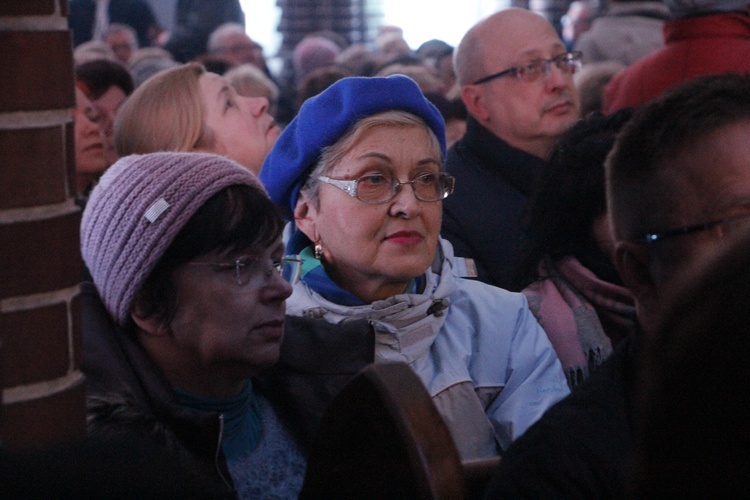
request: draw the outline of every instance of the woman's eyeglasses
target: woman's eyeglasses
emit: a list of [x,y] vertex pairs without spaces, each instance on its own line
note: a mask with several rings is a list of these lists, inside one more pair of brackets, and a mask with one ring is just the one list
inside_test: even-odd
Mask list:
[[578,71],[582,65],[581,60],[582,56],[581,52],[576,51],[562,54],[550,59],[536,59],[525,63],[484,77],[477,80],[472,84],[477,85],[502,77],[510,75],[514,75],[520,80],[528,83],[532,82],[549,73],[552,63],[563,73],[572,75]]
[[380,174],[369,174],[354,180],[335,179],[323,176],[317,178],[322,182],[329,184],[339,189],[365,203],[372,204],[380,204],[389,202],[397,196],[401,189],[402,185],[407,184],[411,185],[415,196],[418,200],[426,202],[437,202],[446,198],[453,192],[455,179],[447,173],[441,172],[439,173],[424,173],[409,181],[401,182],[397,178]]
[[187,264],[191,266],[209,266],[234,271],[232,274],[237,285],[243,286],[252,282],[261,287],[266,283],[276,274],[293,285],[299,281],[302,261],[298,256],[287,256],[280,259],[267,260],[260,256],[241,256],[233,262],[223,263],[212,263],[206,262],[194,263],[192,262]]

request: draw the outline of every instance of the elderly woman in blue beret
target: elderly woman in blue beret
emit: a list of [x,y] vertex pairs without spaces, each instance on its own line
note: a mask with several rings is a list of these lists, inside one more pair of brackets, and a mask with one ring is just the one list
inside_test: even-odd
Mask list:
[[[407,363],[422,380],[447,425],[463,461],[496,456],[569,391],[558,359],[545,333],[529,311],[525,297],[466,278],[472,265],[454,256],[451,245],[439,236],[443,200],[452,193],[454,180],[442,170],[445,147],[444,123],[439,113],[410,78],[399,75],[383,78],[345,78],[304,103],[295,119],[285,129],[263,164],[260,176],[272,199],[293,217],[295,230],[287,245],[288,253],[299,254],[303,261],[302,276],[287,304],[287,315],[331,326],[329,336],[320,328],[315,343],[304,337],[312,330],[303,323],[288,321],[283,350],[307,357],[306,368],[317,366],[322,374],[330,370],[326,363],[351,356],[343,350],[361,348],[374,362],[397,361]],[[364,324],[373,332],[348,343],[339,334],[347,324]]]

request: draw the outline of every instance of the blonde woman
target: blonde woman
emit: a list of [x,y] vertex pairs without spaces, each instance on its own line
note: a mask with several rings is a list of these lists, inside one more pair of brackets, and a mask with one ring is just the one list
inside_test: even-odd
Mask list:
[[220,154],[237,162],[257,174],[267,154],[281,133],[273,118],[268,112],[269,103],[265,97],[241,97],[226,79],[216,74],[207,72],[202,65],[191,63],[163,71],[150,78],[136,89],[119,111],[115,129],[115,146],[119,156],[166,151],[182,152],[199,151]]

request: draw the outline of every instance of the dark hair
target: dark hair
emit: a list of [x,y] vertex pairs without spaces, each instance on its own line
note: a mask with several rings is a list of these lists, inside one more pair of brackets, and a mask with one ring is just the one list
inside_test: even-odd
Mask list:
[[454,47],[443,40],[439,39],[432,39],[424,42],[415,50],[416,54],[423,58],[435,58],[437,59],[445,55],[452,55]]
[[694,143],[698,137],[707,135],[727,125],[750,118],[750,75],[725,73],[720,75],[711,75],[695,78],[666,91],[661,97],[639,109],[634,115],[631,121],[622,131],[607,162],[608,177],[612,179],[635,179],[654,173],[662,160],[670,158],[685,145]]
[[469,116],[464,102],[459,98],[449,99],[442,94],[426,93],[425,96],[438,110],[446,122],[452,119],[458,119],[465,120]]
[[282,233],[284,226],[279,210],[267,196],[257,188],[243,185],[227,187],[211,197],[193,216],[176,237],[147,279],[138,295],[138,302],[142,316],[156,318],[166,326],[174,316],[176,305],[176,293],[173,277],[174,271],[184,264],[200,256],[213,252],[242,252],[248,250],[269,247]]
[[207,72],[214,73],[220,75],[224,75],[228,70],[232,68],[231,64],[219,57],[208,55],[201,55],[192,60],[204,66]]
[[633,113],[628,107],[609,116],[596,113],[578,121],[560,138],[548,162],[536,182],[523,223],[528,241],[528,251],[519,271],[518,280],[522,287],[537,279],[537,265],[546,256],[556,259],[570,255],[574,256],[601,278],[610,281],[619,281],[613,267],[604,257],[592,235],[592,227],[596,218],[606,212],[606,202],[603,164],[615,140],[616,135]]
[[345,77],[354,76],[352,72],[345,66],[338,64],[330,64],[315,69],[311,71],[302,79],[297,88],[297,108],[299,108],[306,100],[319,94],[328,88],[332,84]]
[[410,66],[415,65],[424,65],[425,61],[424,58],[415,53],[411,53],[409,54],[402,54],[398,55],[393,58],[386,61],[381,64],[375,69],[374,74],[376,75],[382,72],[387,68],[391,66],[398,65]]
[[131,73],[121,64],[117,62],[105,59],[98,59],[92,61],[86,62],[76,66],[75,71],[76,79],[83,82],[89,90],[89,97],[94,100],[100,98],[110,87],[115,86],[121,89],[126,95],[130,95],[134,89],[134,83]]

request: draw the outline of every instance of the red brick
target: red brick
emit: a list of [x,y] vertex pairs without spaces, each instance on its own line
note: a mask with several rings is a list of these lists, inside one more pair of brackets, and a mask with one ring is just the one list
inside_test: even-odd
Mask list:
[[3,0],[0,4],[0,16],[12,16],[45,15],[51,15],[55,13],[55,5],[60,0]]
[[0,299],[15,296],[27,295],[70,287],[79,283],[83,274],[83,266],[80,254],[80,211],[71,214],[46,220],[0,225],[0,262],[13,264],[3,266],[3,278],[0,282]]
[[80,369],[82,358],[82,320],[80,295],[71,301],[73,346],[73,369]]
[[85,383],[81,383],[66,390],[46,398],[13,404],[7,404],[2,407],[2,419],[0,419],[0,438],[4,447],[13,450],[41,448],[65,441],[83,437],[85,433]]
[[72,333],[68,331],[67,305],[63,303],[46,307],[2,314],[0,318],[0,341],[3,347],[0,351],[0,364],[3,368],[3,383],[5,388],[35,383],[62,377],[69,371],[70,364],[69,351],[69,338]]
[[59,203],[75,191],[66,192],[66,166],[64,162],[64,126],[51,127],[15,130],[0,130],[0,149],[3,153],[0,157],[0,186],[12,186],[12,189],[4,189],[2,198],[0,198],[0,209],[17,208],[28,206]]
[[0,72],[0,112],[25,111],[72,108],[75,102],[71,31],[51,31],[43,32],[21,31],[0,31],[0,68],[7,69]]
[[75,142],[74,138],[75,134],[74,129],[74,124],[71,122],[65,126],[65,138],[66,144],[65,148],[66,154],[64,157],[66,172],[66,177],[68,181],[67,189],[69,193],[77,193],[75,158]]

